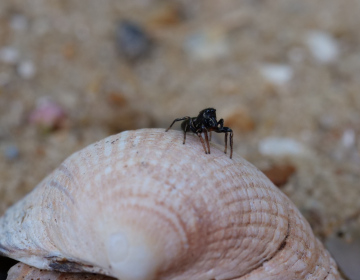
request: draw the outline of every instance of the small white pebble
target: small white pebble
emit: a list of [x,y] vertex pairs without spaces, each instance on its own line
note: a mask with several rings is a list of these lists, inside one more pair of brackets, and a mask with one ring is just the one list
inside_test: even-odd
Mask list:
[[10,64],[16,64],[19,58],[19,53],[15,48],[11,47],[4,47],[0,49],[0,60],[5,63]]
[[16,15],[12,16],[10,23],[10,25],[13,30],[20,31],[26,30],[28,26],[28,22],[27,18],[23,15],[19,14],[14,14]]
[[355,132],[353,129],[348,129],[343,132],[343,133],[341,141],[343,147],[346,148],[353,148],[351,147],[355,146],[356,141],[356,137]]
[[229,47],[225,37],[222,33],[215,30],[208,30],[210,31],[199,32],[191,35],[186,39],[185,44],[185,49],[189,56],[193,59],[200,61],[207,61],[214,60],[218,58],[223,57],[227,55],[229,51]]
[[259,151],[262,155],[273,156],[277,156],[279,157],[289,155],[301,156],[306,155],[308,154],[308,150],[304,145],[297,141],[293,139],[289,138],[267,137],[259,142],[259,148],[258,146]]
[[283,64],[265,64],[261,66],[260,71],[263,77],[270,82],[274,84],[279,86],[284,85],[290,81],[293,76],[293,70],[290,66]]
[[310,31],[306,36],[305,42],[311,52],[313,56],[318,62],[323,63],[327,63],[332,62],[336,60],[339,54],[339,48],[338,43],[334,37],[330,34],[322,31]]
[[36,69],[34,63],[30,61],[24,61],[20,63],[17,68],[17,71],[20,77],[24,79],[31,79],[35,76],[36,72]]

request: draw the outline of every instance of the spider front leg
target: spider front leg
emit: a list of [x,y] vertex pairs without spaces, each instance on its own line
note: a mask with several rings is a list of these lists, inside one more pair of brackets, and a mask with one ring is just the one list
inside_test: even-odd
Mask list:
[[230,159],[232,158],[233,150],[233,132],[230,128],[221,126],[223,125],[222,118],[219,122],[220,126],[215,132],[220,133],[225,133],[225,147],[224,151],[225,155],[227,152],[227,148],[228,134],[230,134]]
[[230,135],[230,149],[231,147],[230,159],[232,159],[233,149],[233,133],[231,130]]
[[230,159],[232,159],[233,149],[233,132],[230,128],[224,127],[222,128],[228,130],[225,133],[225,148],[224,152],[226,155],[227,151],[227,143],[228,133],[230,133]]
[[165,131],[166,132],[173,126],[175,122],[187,120],[192,118],[188,117],[190,116],[186,116],[184,117],[175,119],[172,123]]

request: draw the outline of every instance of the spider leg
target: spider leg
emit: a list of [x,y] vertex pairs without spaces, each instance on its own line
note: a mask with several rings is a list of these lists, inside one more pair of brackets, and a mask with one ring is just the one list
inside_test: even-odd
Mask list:
[[218,133],[225,133],[225,147],[224,152],[226,155],[227,151],[227,143],[229,133],[230,135],[230,159],[232,159],[233,149],[233,131],[228,127],[221,127],[222,123],[223,123],[221,119],[218,123],[219,123],[220,127],[216,127],[218,128],[215,130],[214,131]]
[[172,127],[175,122],[186,120],[191,118],[189,116],[185,116],[187,117],[179,118],[175,119],[172,123],[165,131],[166,132]]
[[206,149],[204,140],[201,134],[201,132],[197,132],[197,134],[201,142],[205,152],[205,154],[207,154],[207,150]]
[[212,131],[209,131],[209,141],[211,141],[212,135]]
[[233,133],[231,130],[230,135],[230,148],[231,150],[230,155],[230,159],[232,159],[233,149]]
[[226,155],[227,151],[227,144],[228,136],[228,132],[225,132],[225,148],[224,152]]
[[186,134],[188,126],[187,123],[184,130],[184,137],[183,144],[185,144],[186,138]]
[[208,150],[208,154],[210,154],[210,146],[209,142],[208,133],[207,129],[204,129],[205,141],[207,145]]

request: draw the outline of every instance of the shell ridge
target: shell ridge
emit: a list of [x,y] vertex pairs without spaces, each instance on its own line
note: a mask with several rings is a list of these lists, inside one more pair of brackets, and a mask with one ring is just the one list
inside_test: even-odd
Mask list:
[[[258,266],[253,269],[253,271],[254,271],[262,267],[263,267],[264,264],[274,258],[279,252],[279,251],[283,250],[286,245],[286,242],[289,236],[290,232],[290,228],[289,211],[286,211],[287,215],[286,216],[282,215],[279,214],[279,209],[277,204],[274,205],[276,205],[276,209],[275,217],[279,216],[287,221],[287,230],[282,242],[279,242],[280,244],[277,250],[274,251],[272,255],[267,257],[267,258],[262,259]],[[272,244],[275,243],[276,234],[274,234],[272,240],[268,243]],[[277,224],[276,232],[281,227],[281,223],[279,221]],[[265,251],[267,251],[265,248],[264,254],[269,254]],[[252,271],[248,272],[251,273],[252,273]],[[266,214],[270,214],[272,213],[268,213]]]
[[[181,236],[181,240],[183,244],[187,243],[189,239],[186,233],[184,222],[180,219],[176,213],[175,209],[167,208],[169,207],[163,207],[166,205],[157,205],[156,209],[153,205],[147,205],[144,203],[141,203],[141,199],[139,202],[138,200],[136,206],[138,207],[140,206],[150,213],[152,212],[156,213],[157,216],[161,216],[163,220],[170,224],[173,229],[176,229],[175,232],[180,233],[179,236]],[[178,224],[174,223],[174,219],[167,217],[168,216],[163,213],[165,213],[164,209],[166,210],[170,210],[169,212],[175,217],[178,222]],[[131,196],[127,196],[122,199],[127,199],[131,198]],[[145,203],[146,202],[147,197],[143,197]],[[131,204],[133,203],[129,203],[128,202],[129,206],[135,206]],[[122,205],[126,206],[126,203]],[[118,203],[120,204],[121,199]]]
[[[316,261],[308,261],[310,266],[303,270],[299,271],[296,266],[297,262],[302,260],[302,257],[306,254],[301,254],[300,258],[297,254],[298,249],[293,247],[298,244],[294,244],[294,240],[304,242],[303,238],[294,235],[293,231],[295,226],[296,228],[295,222],[291,222],[290,218],[289,227],[289,232],[286,244],[282,249],[280,254],[275,255],[271,260],[268,260],[268,268],[264,270],[260,268],[257,277],[261,275],[264,277],[268,276],[269,277],[264,279],[278,280],[281,274],[283,276],[283,271],[287,271],[287,275],[285,279],[289,279],[294,277],[303,279],[310,276],[309,268],[313,267],[316,269],[319,258],[325,257],[326,260],[325,251],[320,248],[315,247],[311,252],[312,252],[320,257],[316,257]],[[289,217],[294,217],[302,221],[304,219],[299,216],[295,208],[288,201],[289,209]],[[310,247],[306,243],[303,250],[305,252],[310,252]],[[287,256],[287,253],[294,257],[287,259],[286,261],[282,260]],[[315,278],[309,278],[312,279],[320,279],[318,274]],[[281,263],[275,258],[282,259]],[[306,237],[305,239],[308,240],[312,238]],[[251,279],[259,279],[257,278],[250,278]],[[318,241],[314,239],[315,243]]]
[[65,196],[73,203],[71,204],[75,204],[75,200],[74,198],[67,189],[67,188],[62,185],[62,184],[57,181],[53,180],[51,180],[49,184],[49,186],[55,188],[61,192],[65,194]]
[[[311,272],[309,272],[309,275],[312,275],[315,279],[319,278],[319,275],[317,275],[321,269],[325,269],[326,274],[323,279],[327,279],[330,274],[336,265],[329,253],[325,251],[323,246],[317,238],[316,241],[316,252],[324,252],[324,254],[318,254],[318,257],[316,261],[316,264]],[[324,266],[324,260],[329,258],[330,262],[328,263],[325,262],[325,266],[327,263],[327,267]],[[339,275],[337,274],[331,274],[334,275]]]
[[[47,221],[46,213],[47,215],[48,211],[40,211],[41,215],[41,219],[40,220],[42,223],[43,231],[45,235],[44,237],[43,235],[43,239],[50,243],[53,247],[54,248],[56,248],[56,251],[60,253],[59,249],[53,242],[51,237],[50,239],[49,229],[43,221],[46,219]],[[47,182],[43,182],[45,183],[41,186],[44,190],[44,194],[42,197],[42,205],[46,205],[45,204],[44,202],[48,199],[48,197],[51,193],[50,182],[48,186]],[[52,174],[54,174],[56,173],[56,169],[55,172],[54,170]],[[48,181],[52,182],[51,181],[50,176]],[[46,258],[48,256],[45,256],[45,260]],[[49,265],[49,264],[50,263],[46,264]]]
[[[290,232],[290,223],[288,218],[287,220],[288,222],[287,233],[276,251],[274,251],[273,255],[260,261],[262,262],[258,264],[252,268],[248,271],[240,275],[235,277],[234,280],[239,279],[243,279],[241,278],[248,274],[251,275],[256,274],[258,270],[263,269],[265,263],[270,261],[274,258],[275,258],[278,253],[285,248],[287,239],[288,239]],[[250,276],[249,276],[250,278],[252,277]],[[255,278],[258,279],[260,278]]]
[[[295,273],[297,271],[296,264],[302,261],[307,252],[312,252],[316,257],[311,258],[309,264],[311,265],[305,270],[296,274],[302,277],[305,277],[311,273],[308,271],[312,266],[314,272],[318,266],[319,259],[326,258],[324,250],[322,250],[319,248],[317,240],[310,230],[309,232],[310,226],[307,222],[301,215],[299,211],[293,205],[290,210],[294,217],[298,217],[299,222],[305,227],[300,231],[307,234],[306,239],[302,236],[294,234],[291,235],[291,239],[299,244],[303,244],[304,248],[300,255],[296,255],[298,259],[292,263],[289,268],[289,270],[292,266]],[[291,248],[289,249],[295,252],[296,248]],[[312,239],[314,242],[313,246],[311,246]],[[292,225],[294,228],[298,225]],[[312,247],[315,250],[311,250]]]
[[[268,192],[267,187],[269,181],[265,180],[263,175],[257,169],[253,169],[252,165],[235,157],[236,163],[233,162],[229,164],[226,162],[226,169],[214,167],[208,172],[219,172],[215,186],[220,185],[219,197],[221,197],[224,205],[228,210],[230,215],[234,215],[234,211],[240,211],[240,216],[243,220],[235,221],[236,225],[230,224],[208,232],[208,235],[215,235],[217,232],[233,230],[235,228],[250,229],[249,225],[254,228],[264,227],[272,228],[273,225],[277,224],[277,229],[282,227],[282,222],[272,219],[267,220],[267,225],[259,220],[262,213],[268,216],[274,216],[280,212],[277,206],[274,214],[271,205],[279,203],[279,201],[272,199]],[[216,247],[215,243],[221,243],[218,245],[225,245],[230,243],[226,241],[240,239],[233,252],[229,254],[230,259],[236,257],[243,260],[251,263],[251,258],[252,248],[257,249],[253,242],[254,240],[263,241],[264,237],[264,231],[259,230],[254,233],[244,231],[243,238],[238,238],[243,230],[234,230],[238,233],[237,237],[229,236],[229,232],[225,237],[209,239],[209,246]],[[269,251],[276,253],[276,250],[270,250],[265,247],[263,253],[258,257],[262,262],[268,258]],[[275,240],[277,236],[274,233],[271,242],[278,245],[280,248],[281,241]],[[222,185],[225,177],[229,183],[229,187],[224,188]],[[282,220],[288,220],[288,214],[280,216]],[[251,201],[248,208],[240,204]],[[238,195],[230,195],[229,190],[234,190]],[[250,221],[254,213],[256,213],[256,221]],[[239,180],[242,180],[242,188],[239,187]],[[267,200],[266,204],[262,204],[261,200]],[[238,169],[242,170],[241,174],[235,171]],[[250,219],[243,219],[249,214]],[[259,265],[257,261],[253,266],[255,267]],[[237,205],[241,206],[235,208],[231,205]],[[240,255],[236,255],[240,249],[241,251]],[[245,270],[242,275],[246,274],[248,270]],[[252,178],[256,178],[255,183]],[[254,190],[249,192],[250,188]],[[254,203],[258,200],[260,203]],[[218,279],[227,279],[222,277]],[[220,171],[223,170],[224,174]]]

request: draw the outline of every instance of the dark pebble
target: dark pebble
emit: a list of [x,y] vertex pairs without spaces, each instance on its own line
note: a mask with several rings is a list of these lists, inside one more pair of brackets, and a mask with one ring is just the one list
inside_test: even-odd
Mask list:
[[150,38],[142,28],[137,24],[133,22],[126,20],[122,20],[118,25],[116,31],[116,39],[117,45],[121,53],[125,57],[130,60],[136,60],[140,58],[144,58],[149,52],[151,48],[152,43]]
[[17,147],[13,145],[9,145],[11,146],[6,147],[5,151],[5,155],[6,159],[11,160],[13,160],[19,157],[19,151]]

